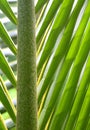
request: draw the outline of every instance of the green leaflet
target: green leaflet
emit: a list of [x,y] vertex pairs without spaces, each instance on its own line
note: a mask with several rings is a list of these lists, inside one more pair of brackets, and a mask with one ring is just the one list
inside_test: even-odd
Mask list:
[[35,13],[39,13],[38,12],[48,0],[38,0],[38,1],[35,7]]
[[[69,43],[73,32],[77,17],[84,2],[84,0],[81,1],[83,2],[79,1],[78,1],[77,5],[72,14],[70,18],[69,17],[69,21],[67,25],[61,40],[56,50],[55,49],[55,53],[53,57],[47,72],[43,77],[43,81],[41,89],[38,95],[39,95],[38,100],[39,102],[41,98],[46,89],[47,85],[50,83],[50,79],[52,79],[51,76],[52,78],[60,62],[65,54],[65,53],[69,47]],[[84,21],[84,23],[85,24],[80,26],[78,30],[80,30],[76,33],[79,33],[81,36],[77,38],[78,39],[76,44],[75,42],[76,47],[80,41],[80,40],[82,37],[83,31],[85,28],[86,22],[87,24],[88,18],[89,17],[88,14],[86,20],[85,18],[85,23],[84,20],[82,20],[82,24]],[[65,68],[68,67],[69,67],[67,64]],[[82,26],[82,30],[80,29]],[[77,37],[76,35],[75,38]],[[73,44],[72,42],[71,44]],[[77,50],[78,52],[78,49]],[[47,71],[47,68],[46,69]]]
[[[84,64],[88,55],[90,48],[90,36],[89,38],[90,30],[90,21],[89,21],[85,31],[84,36],[82,40],[82,44],[81,45],[78,53],[75,60],[74,64],[67,82],[65,86],[65,88],[62,94],[61,98],[58,103],[58,105],[53,118],[51,123],[50,130],[54,130],[58,125],[58,129],[61,129],[64,123],[64,119],[65,120],[68,113],[71,108],[73,97],[75,93],[77,84],[78,82],[81,71]],[[68,98],[68,102],[67,100]]]
[[90,130],[90,117],[89,119],[86,130]]
[[36,33],[37,31],[36,35],[37,35],[36,39],[37,45],[40,39],[43,35],[46,29],[53,18],[56,13],[58,9],[58,8],[62,2],[64,0],[58,0],[60,1],[56,0],[50,0],[48,3],[47,7],[46,8],[42,19],[38,27]]
[[14,122],[16,122],[16,111],[10,97],[5,85],[4,84],[4,83],[1,77],[0,78],[0,100],[5,107],[11,117]]
[[15,24],[17,24],[17,20],[16,17],[10,7],[7,1],[8,0],[0,0],[0,8],[11,21]]
[[15,87],[16,85],[16,79],[14,74],[6,59],[1,50],[0,51],[0,68],[8,78]]
[[14,43],[13,42],[7,31],[2,23],[0,21],[0,37],[1,37],[4,42],[5,40],[5,42],[12,52],[16,55],[17,51],[17,50]]
[[5,124],[1,114],[0,115],[0,130],[7,130],[7,128]]
[[77,92],[77,94],[74,101],[70,114],[68,120],[66,124],[65,130],[72,129],[73,128],[75,123],[76,123],[79,113],[80,112],[83,101],[88,87],[87,87],[89,83],[90,77],[90,55],[86,64],[86,67],[83,74],[82,78],[80,82],[79,88]]
[[58,13],[57,13],[52,26],[48,36],[46,39],[42,49],[41,52],[38,65],[37,66],[37,71],[39,72],[41,68],[46,60],[48,56],[50,56],[51,53],[54,46],[56,42],[57,38],[62,30],[65,26],[65,25],[67,22],[66,18],[67,19],[68,19],[70,12],[71,11],[74,0],[70,1],[72,0],[67,0],[67,3],[66,0],[64,0],[60,8],[59,9]]
[[[57,82],[52,85],[49,92],[48,93],[47,97],[46,98],[45,105],[42,110],[39,118],[39,123],[40,123],[39,125],[43,126],[48,119],[54,107],[52,106],[55,106],[55,103],[57,99],[58,95],[62,88],[62,86],[64,83],[65,77],[66,79],[67,73],[68,73],[73,61],[75,58],[77,54],[80,44],[81,38],[82,40],[83,33],[85,29],[86,25],[90,15],[90,1],[88,2],[83,15],[82,19],[78,28],[76,32],[72,41],[71,46],[65,59],[63,63],[59,73],[60,73],[57,78]],[[57,62],[59,63],[58,58],[57,60],[57,55],[56,55],[57,53],[55,53],[55,54],[51,63],[51,65],[50,65],[48,70],[47,71],[47,75],[44,75],[45,80],[43,79],[41,80],[45,82],[43,84],[42,82],[40,86],[42,90],[42,86],[44,86],[43,88],[45,91],[45,88],[49,85],[50,81],[51,78],[52,80],[53,74],[54,74],[56,69],[57,69],[57,64],[58,66]],[[60,51],[58,51],[58,57],[60,58],[59,54],[61,54],[62,49],[61,47]],[[66,42],[68,40],[67,38]],[[56,49],[59,50],[59,48]],[[77,1],[80,2],[82,1]],[[72,51],[72,55],[71,53]]]
[[88,123],[90,111],[90,83],[89,86],[87,90],[87,92],[84,99],[81,110],[79,115],[78,120],[75,126],[75,130],[82,130],[83,128],[86,129]]

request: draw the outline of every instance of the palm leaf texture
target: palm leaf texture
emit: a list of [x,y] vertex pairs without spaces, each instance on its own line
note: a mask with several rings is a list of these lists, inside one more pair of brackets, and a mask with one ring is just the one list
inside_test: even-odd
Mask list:
[[[37,0],[35,2],[36,24],[36,37],[37,55],[37,82],[38,116],[38,129],[41,130],[90,130],[90,35],[90,0],[58,0]],[[0,102],[0,130],[5,130],[9,129],[11,130],[15,130],[16,116],[16,85],[17,73],[16,69],[17,63],[16,57],[17,53],[17,45],[16,41],[17,37],[17,0],[0,0],[0,43],[1,41],[0,48],[1,46],[0,53]]]

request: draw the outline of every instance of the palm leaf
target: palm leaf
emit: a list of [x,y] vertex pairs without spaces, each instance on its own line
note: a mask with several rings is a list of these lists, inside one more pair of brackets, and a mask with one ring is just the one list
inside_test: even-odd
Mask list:
[[43,0],[45,1],[39,0],[38,1],[36,4],[35,10],[36,14],[43,6],[48,0]]
[[[90,39],[89,35],[90,31],[90,0],[80,0],[76,1],[72,0],[73,1],[67,0],[68,1],[62,0],[59,1],[55,0],[49,0],[51,1],[46,0],[42,1],[43,0],[37,0],[35,4],[35,11],[37,19],[36,20],[36,34],[37,56],[37,65],[38,81],[37,85],[38,99],[38,124],[39,130],[59,130],[63,129],[68,130],[74,129],[76,130],[80,130],[84,129],[89,130],[90,128],[90,119],[89,115],[90,113],[89,108],[90,110],[90,104],[89,100],[90,96],[90,68],[90,53],[89,55],[90,49]],[[6,0],[2,0],[0,8],[5,15],[2,17],[8,17],[10,21],[0,22],[0,32],[1,42],[6,44],[2,44],[2,49],[0,52],[0,69],[2,70],[1,75],[2,75],[0,89],[1,94],[0,99],[4,106],[2,112],[7,112],[10,116],[7,116],[7,119],[11,119],[14,120],[7,123],[6,124],[9,130],[16,125],[12,122],[16,121],[16,110],[12,102],[10,98],[16,96],[16,88],[11,88],[16,85],[16,63],[17,65],[16,58],[17,50],[16,46],[14,42],[15,38],[17,37],[16,28],[12,23],[17,24],[16,12],[13,12],[11,8],[13,1],[8,3]],[[0,117],[5,119],[1,121],[0,128],[7,130],[4,122],[6,119],[2,113]],[[13,52],[6,53],[6,48]],[[14,35],[10,35],[12,34],[7,32],[12,31]],[[17,1],[15,0],[15,8],[17,5]],[[11,91],[14,90],[11,95]],[[7,109],[5,111],[4,107]],[[7,91],[6,86],[8,89]],[[5,84],[4,82],[5,79]]]
[[0,129],[3,130],[7,130],[7,128],[1,115],[0,113]]
[[1,83],[0,88],[0,99],[3,104],[7,110],[11,117],[14,122],[16,122],[16,111],[11,100],[5,85],[4,84],[3,80],[2,79],[1,77],[0,79]]
[[[51,76],[53,76],[53,73],[54,75],[56,68],[57,70],[57,67],[59,64],[65,53],[66,50],[67,52],[67,50],[70,45],[68,44],[70,41],[72,35],[73,29],[74,31],[74,26],[79,12],[80,6],[82,7],[84,1],[82,1],[82,3],[79,1],[81,3],[77,3],[76,7],[73,12],[67,25],[61,40],[56,50],[53,58],[51,63],[50,64],[50,69],[48,69],[47,74],[42,86],[42,90],[40,92],[40,97],[42,97],[44,90],[45,92],[45,87],[47,86],[49,81],[50,81]],[[66,41],[67,38],[67,43]],[[67,45],[67,49],[66,47]]]
[[16,79],[14,74],[6,59],[1,50],[0,52],[0,67],[1,69],[6,75],[12,83],[15,87],[16,85]]
[[8,3],[6,0],[1,0],[0,3],[0,8],[7,16],[12,22],[16,24],[17,22],[17,20],[15,16]]
[[2,23],[0,21],[0,36],[5,42],[13,53],[16,54],[17,52],[15,45],[12,40],[11,37],[10,37]]

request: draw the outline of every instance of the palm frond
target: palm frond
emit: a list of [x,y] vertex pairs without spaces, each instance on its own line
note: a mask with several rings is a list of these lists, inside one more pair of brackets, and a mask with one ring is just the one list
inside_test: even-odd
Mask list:
[[[90,128],[90,84],[90,35],[89,37],[90,31],[90,0],[77,0],[79,1],[69,0],[35,0],[36,26],[36,34],[37,56],[37,75],[38,73],[37,82],[38,106],[38,124],[39,130],[62,130],[60,129],[67,130],[83,130],[81,129],[89,130]],[[16,71],[17,62],[16,58],[17,50],[16,44],[17,32],[17,27],[16,29],[17,21],[17,0],[9,0],[8,2],[5,0],[0,1],[0,8],[2,11],[0,14],[1,19],[0,26],[0,35],[1,39],[0,40],[1,44],[0,57],[0,70],[1,68],[0,75],[1,75],[0,80],[0,96],[0,102],[1,100],[0,107],[0,127],[2,130],[13,129],[15,130],[16,114],[16,87],[15,89],[16,84],[17,70]]]

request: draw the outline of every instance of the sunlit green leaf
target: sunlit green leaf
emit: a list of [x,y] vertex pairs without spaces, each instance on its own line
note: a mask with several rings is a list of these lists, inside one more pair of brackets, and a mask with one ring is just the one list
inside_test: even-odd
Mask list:
[[0,88],[0,100],[7,110],[11,117],[14,122],[16,122],[16,111],[10,97],[5,85],[4,84],[4,83],[1,77],[0,78],[0,85],[1,83]]
[[5,40],[5,42],[12,52],[16,55],[17,51],[17,50],[14,43],[13,42],[7,31],[2,23],[0,21],[0,37],[1,37],[4,42]]
[[0,115],[0,130],[7,130],[7,128],[5,124],[1,114]]
[[1,50],[0,51],[0,68],[9,79],[14,86],[16,86],[16,79],[14,74],[6,59]]
[[15,16],[8,3],[7,0],[0,0],[0,8],[7,16],[12,22],[16,24],[17,22],[16,16]]
[[48,0],[38,0],[38,1],[35,8],[35,12],[37,13],[43,6]]

